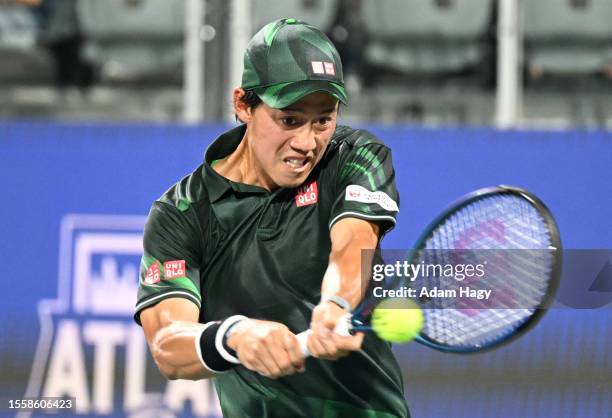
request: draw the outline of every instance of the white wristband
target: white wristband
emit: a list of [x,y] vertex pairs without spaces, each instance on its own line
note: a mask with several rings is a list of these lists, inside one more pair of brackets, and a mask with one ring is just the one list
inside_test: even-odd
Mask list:
[[351,312],[351,306],[349,302],[345,299],[339,296],[335,295],[329,295],[331,296],[326,296],[322,298],[321,303],[327,302],[329,301],[334,303],[347,312]]
[[214,321],[208,322],[194,340],[197,355],[204,368],[214,373],[222,373],[227,371],[240,363],[239,359],[227,350],[224,346],[224,338],[227,331],[234,325],[240,321],[247,318],[240,315],[234,315],[222,321]]
[[223,345],[223,339],[228,329],[233,325],[242,320],[247,319],[247,317],[240,315],[236,315],[226,318],[218,329],[215,341],[215,346],[220,355],[226,360],[234,364],[241,364],[239,359],[228,352]]

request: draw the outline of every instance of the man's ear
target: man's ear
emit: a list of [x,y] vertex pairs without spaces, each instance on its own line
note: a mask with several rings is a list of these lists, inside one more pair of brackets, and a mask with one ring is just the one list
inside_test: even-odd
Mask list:
[[250,106],[245,103],[241,100],[245,94],[244,88],[238,87],[234,89],[233,96],[233,106],[234,112],[236,116],[242,123],[247,123],[251,121],[252,115],[252,110]]

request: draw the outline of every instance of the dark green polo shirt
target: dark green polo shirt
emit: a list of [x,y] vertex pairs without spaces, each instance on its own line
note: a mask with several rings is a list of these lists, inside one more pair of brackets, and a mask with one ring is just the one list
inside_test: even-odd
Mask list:
[[[281,188],[271,192],[259,187],[230,181],[213,171],[211,163],[232,153],[243,138],[245,127],[240,126],[219,137],[208,149],[204,164],[171,188],[153,204],[145,229],[141,277],[135,318],[138,323],[140,311],[166,298],[177,297],[188,299],[200,307],[200,322],[204,323],[237,314],[285,323],[296,334],[309,328],[312,310],[320,299],[321,282],[328,263],[331,246],[330,229],[341,218],[352,217],[378,222],[383,234],[395,224],[399,200],[395,184],[390,150],[367,131],[338,126],[322,159],[302,186],[297,188]],[[326,361],[312,358],[307,360],[305,373],[278,379],[268,379],[241,366],[214,378],[224,417],[404,417],[408,414],[403,395],[401,373],[388,344],[369,334],[365,339],[362,350],[337,361]]]

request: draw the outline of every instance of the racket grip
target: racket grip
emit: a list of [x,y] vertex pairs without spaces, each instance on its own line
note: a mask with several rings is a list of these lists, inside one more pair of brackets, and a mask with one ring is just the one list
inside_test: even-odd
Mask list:
[[[351,324],[351,315],[348,313],[339,319],[334,329],[335,333],[342,336],[350,336]],[[306,330],[296,335],[302,353],[305,358],[312,356],[307,347],[307,342],[309,335],[313,332],[310,330]]]
[[340,318],[335,327],[334,330],[335,333],[341,336],[350,336],[352,327],[351,322],[352,315],[350,313],[346,313],[343,317]]
[[305,359],[306,358],[311,356],[311,355],[307,347],[307,342],[308,338],[312,331],[308,330],[306,330],[296,335],[302,353]]

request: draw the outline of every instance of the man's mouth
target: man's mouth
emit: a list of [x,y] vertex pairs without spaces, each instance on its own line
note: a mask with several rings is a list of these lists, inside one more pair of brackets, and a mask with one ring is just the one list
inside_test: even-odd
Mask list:
[[291,170],[297,172],[301,172],[305,170],[309,164],[311,160],[311,158],[307,157],[305,158],[285,158],[283,161],[287,166],[291,168]]

